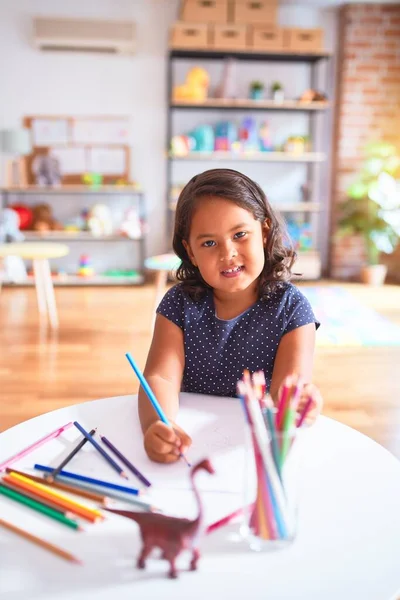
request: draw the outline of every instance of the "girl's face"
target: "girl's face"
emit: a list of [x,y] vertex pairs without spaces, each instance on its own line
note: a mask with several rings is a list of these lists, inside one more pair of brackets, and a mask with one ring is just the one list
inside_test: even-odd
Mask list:
[[255,219],[252,213],[229,200],[215,197],[200,200],[192,218],[189,239],[182,241],[192,263],[197,266],[204,280],[216,291],[232,293],[246,290],[257,280],[263,269],[265,259],[263,250],[265,245],[268,227]]

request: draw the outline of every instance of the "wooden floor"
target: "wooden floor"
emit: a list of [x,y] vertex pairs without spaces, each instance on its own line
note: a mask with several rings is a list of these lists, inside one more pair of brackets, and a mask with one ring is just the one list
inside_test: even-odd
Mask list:
[[[0,431],[39,414],[58,408],[93,399],[135,393],[138,387],[136,379],[124,356],[125,351],[131,351],[143,368],[150,340],[149,332],[153,295],[152,285],[134,288],[60,288],[56,290],[60,321],[59,333],[52,333],[39,327],[35,293],[32,288],[4,288],[0,295]],[[364,433],[379,442],[400,458],[400,346],[388,348],[317,348],[314,380],[322,391],[325,401],[324,413]],[[400,286],[386,286],[378,290],[355,284],[345,286],[362,301],[400,325]]]

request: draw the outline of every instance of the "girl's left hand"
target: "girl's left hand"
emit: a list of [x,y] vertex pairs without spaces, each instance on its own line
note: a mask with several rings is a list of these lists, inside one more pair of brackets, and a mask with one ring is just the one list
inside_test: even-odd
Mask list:
[[323,399],[321,394],[319,390],[315,385],[311,383],[306,383],[303,387],[298,405],[297,412],[299,414],[301,414],[302,410],[310,397],[311,397],[312,401],[311,407],[308,411],[303,423],[307,425],[311,425],[314,423],[321,412],[323,407]]

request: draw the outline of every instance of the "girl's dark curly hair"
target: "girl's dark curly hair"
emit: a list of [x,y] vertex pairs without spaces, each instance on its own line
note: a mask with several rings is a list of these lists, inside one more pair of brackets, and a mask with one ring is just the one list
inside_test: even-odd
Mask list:
[[271,284],[281,281],[289,281],[292,275],[291,271],[296,255],[286,231],[284,223],[274,212],[260,186],[245,175],[237,171],[229,169],[211,169],[193,177],[183,189],[177,202],[173,240],[173,249],[182,262],[177,271],[177,279],[182,282],[183,289],[194,300],[199,300],[210,287],[203,279],[198,268],[192,264],[182,242],[188,242],[193,214],[199,201],[204,198],[217,197],[229,200],[252,213],[255,219],[261,223],[267,222],[269,227],[266,244],[264,248],[265,264],[259,280],[259,292],[260,298],[265,297],[271,289]]

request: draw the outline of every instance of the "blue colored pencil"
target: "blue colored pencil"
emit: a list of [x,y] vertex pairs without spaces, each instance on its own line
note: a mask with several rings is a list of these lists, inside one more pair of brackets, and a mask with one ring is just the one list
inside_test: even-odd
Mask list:
[[130,470],[142,483],[148,487],[152,485],[137,468],[104,436],[100,436],[100,438],[105,445],[127,466]]
[[127,474],[123,470],[113,459],[97,442],[77,421],[74,421],[74,425],[95,448],[120,475],[126,479],[128,479]]
[[[168,426],[172,426],[171,425],[162,408],[151,389],[136,363],[128,351],[125,355],[138,378],[141,385],[161,421]],[[180,457],[184,460],[189,467],[191,466],[184,455],[180,452]]]
[[[105,481],[92,478],[82,475],[67,471],[61,470],[59,474],[63,477],[65,477],[79,481],[89,483],[111,489],[118,490],[122,492],[127,493],[134,495],[139,495],[140,491],[137,489],[124,486]],[[47,472],[52,472],[53,468],[38,464],[34,464],[34,469]]]

